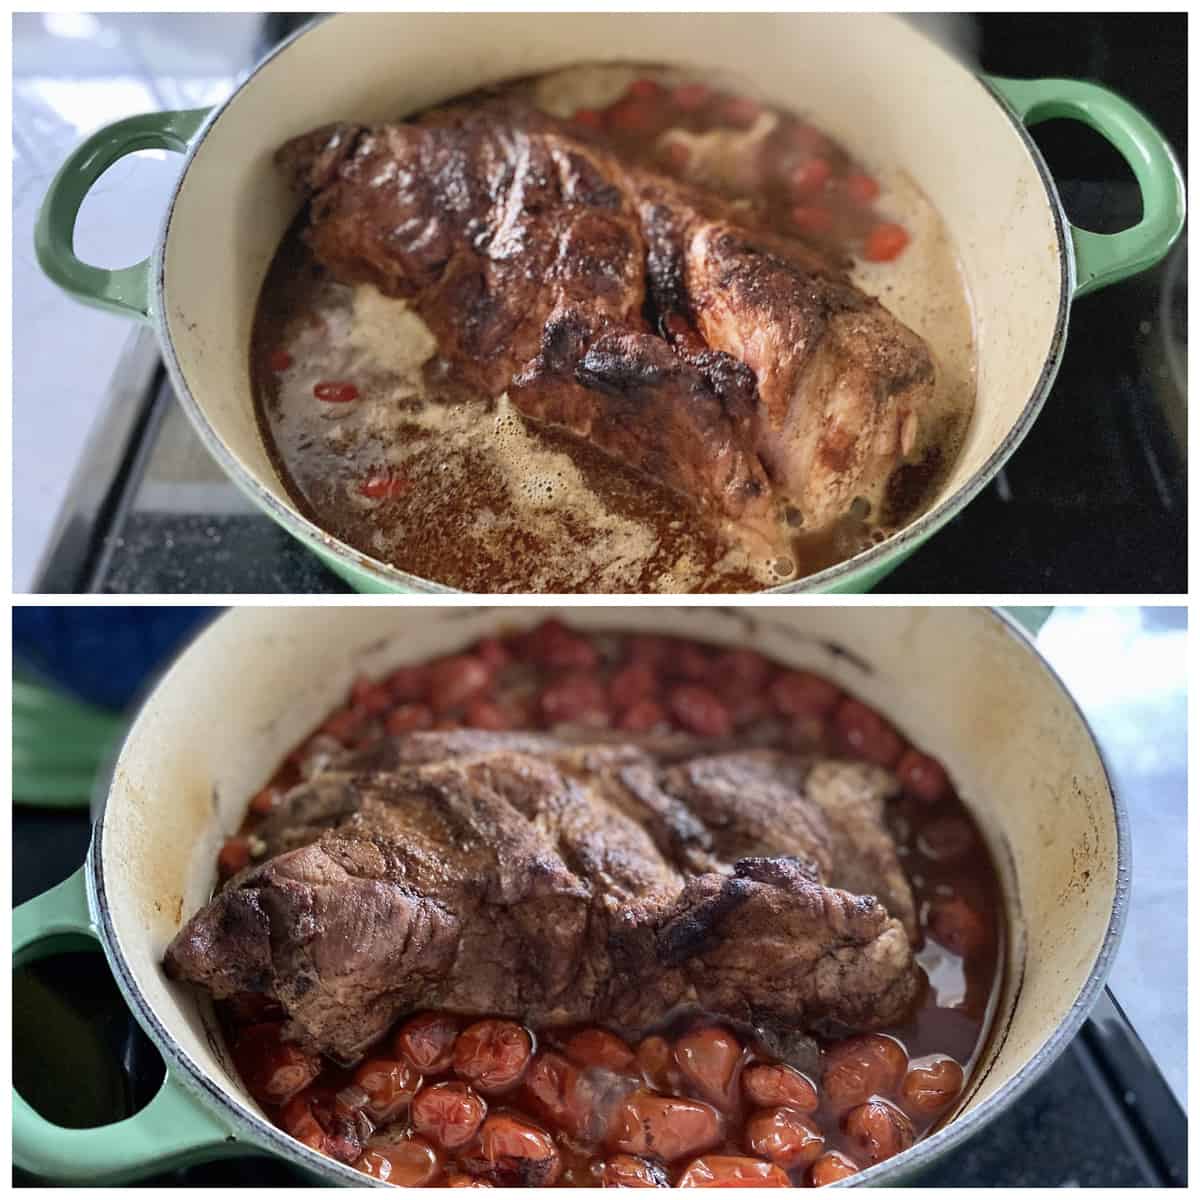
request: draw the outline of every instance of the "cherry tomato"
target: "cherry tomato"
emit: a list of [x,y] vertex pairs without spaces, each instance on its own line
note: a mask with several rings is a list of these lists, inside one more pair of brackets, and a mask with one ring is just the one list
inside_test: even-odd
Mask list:
[[906,230],[898,224],[887,222],[881,222],[873,227],[868,234],[864,246],[863,255],[868,261],[881,262],[893,261],[903,252],[910,240],[910,236]]
[[915,1131],[909,1118],[893,1104],[877,1098],[849,1111],[844,1120],[844,1130],[852,1145],[869,1163],[876,1164],[894,1156],[911,1146],[915,1140]]
[[665,724],[668,720],[666,710],[656,700],[649,699],[636,702],[622,714],[618,721],[618,728],[631,732],[646,732]]
[[646,1159],[632,1155],[620,1154],[609,1158],[599,1165],[597,1173],[602,1187],[670,1187],[670,1181],[662,1167]]
[[889,1096],[895,1093],[909,1065],[905,1051],[895,1039],[882,1034],[867,1034],[847,1039],[834,1045],[826,1053],[821,1090],[836,1112],[841,1112],[865,1102],[873,1096]]
[[858,1166],[846,1155],[838,1151],[829,1151],[821,1156],[813,1165],[809,1174],[811,1184],[815,1187],[825,1186],[839,1181],[859,1172]]
[[421,1075],[407,1062],[395,1059],[371,1058],[359,1065],[354,1074],[354,1081],[367,1094],[368,1102],[365,1107],[368,1114],[376,1124],[386,1124],[408,1108],[421,1083]]
[[484,662],[493,673],[497,672],[512,663],[512,654],[502,640],[496,637],[484,637],[477,642],[474,648],[474,654]]
[[896,774],[907,793],[930,804],[936,804],[947,798],[951,791],[948,776],[938,761],[910,747],[902,756],[896,768]]
[[530,658],[542,666],[561,669],[576,668],[586,670],[596,667],[600,660],[599,654],[589,638],[570,629],[557,619],[549,618],[527,634],[524,639]]
[[759,1111],[752,1115],[746,1123],[746,1149],[788,1170],[806,1167],[815,1162],[824,1150],[825,1141],[823,1135],[813,1122],[793,1109],[781,1107]]
[[951,816],[930,822],[922,827],[917,837],[917,847],[924,856],[936,862],[949,862],[961,857],[970,849],[974,841],[974,834],[968,822],[961,818]]
[[350,706],[362,709],[372,715],[378,715],[387,711],[392,706],[392,696],[386,687],[365,676],[359,676],[352,685],[350,693]]
[[612,1149],[626,1153],[651,1157],[670,1162],[695,1154],[717,1144],[722,1136],[722,1123],[718,1112],[710,1105],[700,1101],[657,1095],[640,1089],[618,1106],[609,1133],[609,1143]]
[[682,1174],[677,1183],[677,1187],[790,1187],[791,1183],[786,1173],[776,1165],[753,1158],[723,1155],[711,1155],[694,1160]]
[[315,385],[313,391],[314,395],[318,400],[328,403],[349,403],[359,398],[359,389],[352,383],[341,381],[322,381]]
[[828,235],[833,229],[833,214],[829,209],[813,206],[795,206],[790,211],[790,218],[793,225],[803,234],[819,237]]
[[384,723],[388,733],[395,735],[417,730],[427,730],[434,726],[434,716],[432,710],[425,704],[402,704],[389,714]]
[[459,1027],[456,1019],[448,1014],[426,1011],[411,1018],[398,1029],[393,1041],[395,1053],[413,1065],[417,1071],[427,1076],[442,1073],[450,1068]]
[[804,670],[786,670],[780,672],[771,682],[769,690],[770,699],[776,710],[782,714],[793,717],[826,717],[837,707],[841,697],[841,691],[837,686],[820,676]]
[[603,726],[609,723],[608,699],[604,685],[595,675],[582,671],[573,671],[554,680],[543,689],[540,696],[540,704],[543,720],[550,726],[563,723]]
[[671,93],[671,102],[674,106],[682,111],[689,112],[696,111],[705,106],[711,98],[712,94],[711,88],[701,83],[692,83],[676,86]]
[[389,692],[394,702],[405,703],[423,700],[427,697],[429,686],[429,670],[426,665],[399,667],[382,681],[382,686]]
[[654,80],[644,78],[633,81],[627,89],[626,94],[639,99],[656,99],[664,96],[665,90],[660,83]]
[[245,838],[235,836],[226,840],[219,851],[217,861],[219,873],[222,879],[227,879],[250,865],[251,859],[249,844]]
[[465,724],[469,727],[497,731],[511,729],[514,724],[508,713],[499,705],[487,699],[476,699],[469,704],[465,713]]
[[749,692],[764,689],[772,671],[772,665],[769,660],[757,652],[749,649],[737,648],[725,651],[717,655],[708,666],[707,683],[718,690],[734,685],[739,691]]
[[467,1085],[454,1081],[448,1081],[431,1085],[418,1091],[411,1104],[411,1116],[414,1128],[437,1145],[448,1150],[456,1149],[470,1143],[476,1136],[487,1114],[487,1103]]
[[580,1066],[600,1068],[616,1072],[627,1072],[636,1066],[636,1059],[633,1051],[623,1039],[603,1029],[594,1028],[581,1031],[573,1035],[567,1042],[564,1049],[567,1057]]
[[851,172],[845,177],[844,186],[847,197],[854,203],[861,206],[869,206],[878,196],[880,192],[880,186],[874,178],[861,172]]
[[672,1047],[665,1039],[659,1036],[651,1036],[639,1043],[636,1053],[637,1065],[644,1079],[649,1086],[661,1091],[672,1091],[678,1073]]
[[790,173],[789,186],[793,195],[798,201],[813,196],[824,190],[832,176],[832,168],[829,162],[822,158],[811,158],[795,167]]
[[258,792],[250,801],[249,810],[256,815],[264,816],[270,814],[282,803],[283,795],[279,788],[270,786]]
[[923,1116],[932,1116],[951,1104],[961,1092],[964,1081],[964,1072],[960,1064],[949,1056],[935,1054],[913,1061],[901,1085],[900,1093],[902,1104],[908,1112]]
[[658,693],[659,679],[654,669],[646,662],[628,664],[613,674],[608,683],[609,695],[614,705],[620,709],[628,709],[640,701],[652,698]]
[[438,1176],[440,1164],[436,1150],[420,1136],[410,1136],[396,1142],[373,1144],[353,1165],[363,1173],[398,1187],[426,1187]]
[[339,741],[344,745],[350,744],[368,719],[368,714],[359,709],[347,707],[333,713],[321,726],[321,732]]
[[698,684],[682,684],[672,688],[667,697],[667,706],[673,717],[683,729],[708,737],[726,737],[732,730],[732,721],[728,709],[713,691]]
[[720,104],[718,110],[719,116],[722,122],[735,128],[748,129],[755,123],[762,111],[762,106],[757,102],[747,97],[735,96],[727,96]]
[[816,1087],[804,1074],[785,1064],[756,1064],[747,1068],[742,1075],[742,1088],[749,1102],[760,1107],[789,1107],[801,1112],[810,1113],[816,1111],[819,1101]]
[[632,95],[628,95],[609,108],[607,116],[608,127],[629,135],[648,135],[654,133],[661,121],[660,114],[656,105]]
[[292,365],[293,359],[291,354],[285,350],[281,349],[276,349],[269,354],[268,361],[268,365],[270,370],[277,373],[285,371]]
[[734,1076],[742,1056],[742,1047],[730,1033],[718,1027],[708,1027],[687,1033],[676,1041],[674,1050],[676,1061],[685,1079],[708,1099],[721,1107],[730,1107],[733,1090]]
[[441,715],[458,708],[474,698],[491,684],[492,673],[484,662],[474,655],[462,654],[444,658],[433,665],[430,672],[430,703],[435,713]]
[[516,1085],[528,1067],[532,1053],[532,1040],[528,1031],[515,1022],[498,1019],[488,1019],[472,1024],[459,1035],[454,1047],[453,1066],[455,1073],[469,1081],[486,1094],[504,1091]]
[[953,953],[965,958],[969,958],[987,946],[990,940],[990,932],[986,919],[961,896],[954,896],[933,901],[928,912],[927,929],[930,936]]
[[571,119],[576,124],[597,131],[603,127],[605,118],[603,113],[594,109],[581,108],[575,111]]
[[835,736],[843,752],[883,767],[890,767],[896,764],[904,749],[904,743],[893,727],[873,709],[857,700],[847,697],[841,702],[834,715]]
[[550,1122],[577,1137],[587,1122],[587,1093],[583,1086],[579,1068],[557,1053],[548,1052],[537,1055],[530,1067],[524,1084],[543,1116]]
[[231,1054],[238,1072],[251,1094],[263,1105],[282,1105],[311,1084],[321,1072],[320,1056],[303,1051],[298,1045],[283,1040],[284,1023],[280,1022],[265,1022],[247,1026],[239,1032],[231,1048]]
[[389,499],[404,495],[411,487],[409,480],[400,474],[390,471],[382,471],[370,475],[360,483],[358,490],[363,496],[372,499]]
[[553,1141],[546,1132],[534,1125],[507,1114],[488,1116],[480,1132],[480,1153],[483,1164],[503,1182],[518,1186],[549,1186],[556,1182],[562,1170],[562,1162]]

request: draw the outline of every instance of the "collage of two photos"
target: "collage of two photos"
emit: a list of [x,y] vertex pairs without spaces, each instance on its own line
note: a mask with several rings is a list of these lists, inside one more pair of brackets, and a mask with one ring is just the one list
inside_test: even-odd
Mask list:
[[30,301],[14,311],[12,695],[13,1185],[529,1187],[1187,1186],[1187,14],[281,13],[14,13],[14,284]]

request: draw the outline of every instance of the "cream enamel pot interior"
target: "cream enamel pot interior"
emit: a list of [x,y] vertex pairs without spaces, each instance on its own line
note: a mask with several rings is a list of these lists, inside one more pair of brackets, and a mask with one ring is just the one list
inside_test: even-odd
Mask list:
[[[342,697],[352,678],[461,648],[484,633],[534,624],[552,609],[455,607],[449,608],[242,608],[220,617],[184,652],[146,701],[123,744],[86,866],[74,878],[15,912],[14,961],[18,963],[90,937],[98,939],[133,1013],[165,1056],[168,1079],[148,1108],[121,1124],[91,1131],[50,1127],[14,1094],[14,1160],[27,1170],[73,1182],[128,1178],[173,1163],[256,1149],[284,1155],[331,1182],[363,1184],[363,1176],[294,1142],[267,1121],[232,1071],[210,1008],[194,992],[168,982],[159,964],[167,942],[212,892],[217,847],[240,823],[245,805],[281,759]],[[913,742],[942,759],[980,823],[1000,868],[1011,936],[992,1038],[955,1120],[899,1157],[854,1177],[859,1182],[895,1182],[964,1138],[1015,1099],[1056,1056],[1082,1023],[1102,985],[1120,933],[1128,884],[1128,832],[1096,744],[1073,701],[1021,631],[999,614],[984,609],[639,607],[573,607],[560,615],[584,629],[640,629],[755,647],[787,663],[819,670],[895,719]]]
[[[1094,85],[1062,80],[985,82],[900,19],[879,14],[405,14],[338,15],[310,26],[265,59],[219,110],[146,115],[109,126],[79,148],[53,183],[39,221],[37,249],[46,273],[80,299],[150,321],[156,327],[177,394],[208,448],[248,495],[361,591],[447,590],[372,560],[328,535],[298,513],[269,460],[253,413],[248,372],[249,336],[259,289],[274,251],[297,206],[272,162],[273,150],[291,137],[334,119],[365,121],[395,118],[483,84],[586,61],[661,62],[741,74],[761,97],[805,112],[868,163],[892,165],[917,180],[941,212],[959,249],[977,320],[978,405],[960,459],[931,510],[887,541],[784,590],[863,591],[961,509],[985,485],[1023,438],[1047,395],[1061,356],[1072,297],[1149,266],[1164,255],[1183,224],[1184,198],[1179,168],[1160,134],[1123,100]],[[150,147],[177,149],[188,156],[152,260],[121,271],[103,271],[80,263],[71,250],[74,219],[84,195],[107,166],[124,154]],[[1100,130],[1128,159],[1142,189],[1144,214],[1139,226],[1109,237],[1068,225],[1049,174],[1023,124],[1069,116]]]

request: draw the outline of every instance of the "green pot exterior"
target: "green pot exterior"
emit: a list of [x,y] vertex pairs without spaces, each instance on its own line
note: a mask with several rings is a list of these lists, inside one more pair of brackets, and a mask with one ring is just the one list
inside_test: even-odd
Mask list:
[[[65,1184],[110,1185],[230,1154],[246,1154],[249,1147],[237,1141],[209,1109],[168,1068],[162,1087],[148,1105],[129,1118],[107,1126],[79,1129],[56,1126],[34,1110],[14,1088],[12,1096],[12,1141],[14,1165],[37,1176]],[[86,865],[58,886],[13,910],[13,968],[43,957],[72,950],[94,949],[100,940],[88,901]]]

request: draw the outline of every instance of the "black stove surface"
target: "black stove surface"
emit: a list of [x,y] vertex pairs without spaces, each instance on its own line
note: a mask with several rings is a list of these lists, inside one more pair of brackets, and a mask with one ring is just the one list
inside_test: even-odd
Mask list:
[[[1154,270],[1081,299],[1073,309],[1067,348],[1056,385],[1032,431],[994,482],[960,515],[878,587],[881,592],[946,593],[1186,593],[1186,383],[1179,365],[1186,355],[1186,246]],[[347,591],[347,587],[245,500],[212,464],[179,411],[149,341],[141,353],[140,397],[131,405],[125,380],[105,439],[84,466],[36,589],[42,591],[214,593]],[[1186,15],[986,15],[976,19],[978,59],[985,71],[1001,75],[1078,77],[1106,83],[1148,113],[1182,156],[1186,148]],[[1035,132],[1073,220],[1101,232],[1113,232],[1139,219],[1141,201],[1128,168],[1107,143],[1078,123],[1051,120]],[[272,15],[265,23],[265,45],[295,28],[304,15]]]

